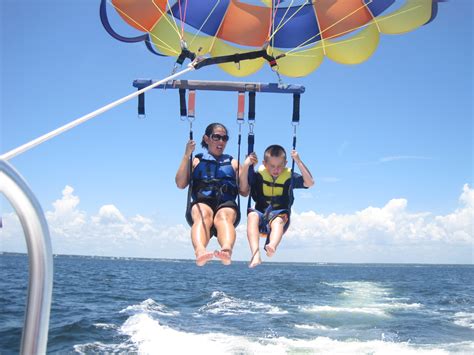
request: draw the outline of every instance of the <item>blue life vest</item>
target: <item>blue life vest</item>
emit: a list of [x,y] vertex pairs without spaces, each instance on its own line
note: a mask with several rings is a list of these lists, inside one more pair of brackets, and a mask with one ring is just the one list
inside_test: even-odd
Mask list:
[[217,158],[208,153],[203,154],[197,154],[196,156],[200,161],[193,170],[192,177],[192,196],[194,201],[210,199],[217,201],[219,204],[228,201],[235,201],[238,194],[238,190],[236,180],[236,175],[231,163],[233,158],[229,155],[224,154]]

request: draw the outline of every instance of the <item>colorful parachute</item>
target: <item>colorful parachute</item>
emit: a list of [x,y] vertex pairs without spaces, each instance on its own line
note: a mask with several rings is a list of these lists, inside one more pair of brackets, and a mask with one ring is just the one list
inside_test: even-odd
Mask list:
[[149,49],[162,55],[177,57],[185,51],[201,56],[219,57],[236,53],[243,53],[264,48],[271,58],[257,58],[236,63],[218,63],[223,70],[235,76],[246,76],[259,70],[267,61],[276,60],[273,64],[281,74],[292,77],[305,76],[318,68],[325,56],[341,64],[358,64],[368,59],[377,48],[381,34],[401,34],[415,29],[431,21],[437,15],[437,3],[444,0],[405,0],[401,6],[394,0],[272,0],[250,1],[226,0],[113,0],[109,1],[118,13],[129,25],[147,34],[133,38],[127,38],[119,35],[111,27],[107,17],[106,0],[101,1],[101,19],[107,31],[117,39],[128,42],[145,41]]

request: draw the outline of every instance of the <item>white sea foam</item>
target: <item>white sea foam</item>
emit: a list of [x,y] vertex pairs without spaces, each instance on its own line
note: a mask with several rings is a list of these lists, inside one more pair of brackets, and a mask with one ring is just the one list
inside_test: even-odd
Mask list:
[[198,334],[178,331],[166,326],[162,325],[157,321],[145,314],[139,314],[129,318],[121,328],[122,333],[129,336],[138,349],[138,353],[143,354],[171,353],[184,354],[190,353],[195,354],[209,354],[256,353],[270,353],[274,354],[285,353],[280,350],[278,345],[272,345],[269,347],[261,344],[257,341],[254,342],[243,337],[231,336],[220,333]]
[[463,312],[456,312],[454,316],[454,322],[455,324],[460,326],[469,328],[474,329],[474,315],[473,313]]
[[419,303],[407,303],[402,301],[409,301],[404,297],[392,297],[390,289],[377,283],[369,282],[353,281],[355,282],[323,283],[332,287],[341,288],[339,303],[331,305],[316,305],[300,307],[303,312],[318,313],[351,313],[364,314],[382,317],[390,317],[390,312],[398,310],[410,310],[422,308],[424,306]]
[[175,316],[179,315],[179,312],[170,310],[165,306],[156,302],[152,299],[146,299],[146,300],[137,305],[131,305],[120,311],[120,313],[132,314],[143,313],[149,313],[161,315],[166,316]]
[[124,344],[126,343],[118,344],[105,344],[101,342],[91,342],[93,343],[80,344],[74,345],[74,351],[80,354],[89,354],[93,353],[95,354],[116,353],[127,353],[136,350],[133,344]]
[[115,329],[119,328],[114,324],[104,323],[96,323],[95,322],[94,327],[101,329]]
[[240,299],[235,297],[230,296],[223,292],[219,291],[214,291],[211,296],[211,301],[207,304],[199,309],[199,313],[206,313],[228,315],[253,314],[258,313],[271,314],[275,315],[282,314],[287,314],[288,312],[277,307],[264,303]]
[[302,312],[315,313],[355,313],[371,315],[379,316],[384,317],[388,316],[383,310],[373,307],[346,307],[324,306],[309,306],[305,307],[301,307]]
[[211,354],[279,354],[304,353],[339,354],[392,354],[396,355],[403,354],[427,354],[432,355],[443,354],[470,354],[474,349],[474,342],[468,342],[452,344],[430,345],[419,345],[407,343],[401,343],[382,341],[358,341],[354,340],[342,341],[336,340],[326,337],[318,337],[308,340],[289,339],[284,337],[274,338],[253,338],[215,333],[200,334],[176,330],[163,325],[146,314],[138,314],[130,317],[121,328],[121,333],[130,338],[128,344],[121,344],[122,348],[130,347],[129,343],[133,343],[133,348],[140,354],[174,353]]
[[340,328],[335,327],[331,327],[316,323],[312,324],[297,324],[296,323],[295,328],[300,329],[317,330],[330,331],[336,331]]

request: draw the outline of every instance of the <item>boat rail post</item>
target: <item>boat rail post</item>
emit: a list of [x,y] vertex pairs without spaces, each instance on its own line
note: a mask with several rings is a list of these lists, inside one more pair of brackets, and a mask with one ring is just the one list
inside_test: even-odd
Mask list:
[[20,175],[7,161],[0,159],[0,191],[4,194],[11,204],[19,217],[25,236],[29,261],[29,279],[25,319],[22,335],[20,354],[46,354],[50,315],[53,281],[53,260],[51,242],[47,223],[42,209],[37,199],[25,181]]

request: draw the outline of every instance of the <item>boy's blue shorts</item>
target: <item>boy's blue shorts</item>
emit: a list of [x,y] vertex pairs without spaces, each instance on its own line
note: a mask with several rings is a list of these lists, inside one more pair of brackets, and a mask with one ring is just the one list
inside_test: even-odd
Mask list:
[[280,217],[287,221],[284,226],[284,232],[286,232],[290,224],[290,214],[288,209],[282,209],[266,211],[265,214],[258,210],[250,208],[247,212],[248,215],[251,212],[256,212],[259,217],[259,231],[262,237],[266,237],[270,235],[271,229],[271,223],[275,218]]

